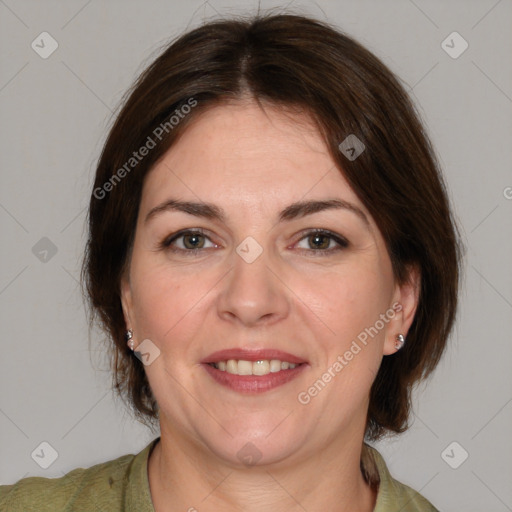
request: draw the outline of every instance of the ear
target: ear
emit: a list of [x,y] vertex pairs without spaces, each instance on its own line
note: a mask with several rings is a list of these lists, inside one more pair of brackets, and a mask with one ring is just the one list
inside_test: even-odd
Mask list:
[[411,266],[408,270],[407,280],[402,284],[396,283],[391,308],[395,313],[388,325],[386,331],[386,336],[383,349],[383,354],[387,355],[393,354],[398,351],[395,345],[397,334],[402,334],[406,338],[410,327],[414,319],[418,304],[421,286],[421,274],[419,270],[416,266]]
[[127,275],[123,275],[121,279],[120,288],[120,295],[124,318],[127,329],[133,329],[133,319],[134,321],[133,309],[132,294],[131,287],[129,279]]

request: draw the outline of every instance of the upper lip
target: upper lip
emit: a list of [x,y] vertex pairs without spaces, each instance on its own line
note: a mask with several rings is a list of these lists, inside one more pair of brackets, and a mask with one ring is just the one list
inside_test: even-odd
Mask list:
[[259,360],[270,360],[274,359],[297,364],[306,363],[305,360],[292,354],[275,349],[251,349],[231,348],[214,352],[202,360],[201,363],[216,363],[220,361],[226,361],[231,359],[236,360],[258,361]]

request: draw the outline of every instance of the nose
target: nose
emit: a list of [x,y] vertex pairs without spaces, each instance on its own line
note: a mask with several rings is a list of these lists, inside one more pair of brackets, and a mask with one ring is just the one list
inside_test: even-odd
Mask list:
[[272,263],[265,249],[255,261],[249,262],[234,251],[233,255],[233,267],[226,277],[221,281],[222,286],[218,299],[218,313],[221,318],[249,327],[264,325],[270,325],[283,319],[289,314],[290,304],[286,286],[280,277],[276,262]]

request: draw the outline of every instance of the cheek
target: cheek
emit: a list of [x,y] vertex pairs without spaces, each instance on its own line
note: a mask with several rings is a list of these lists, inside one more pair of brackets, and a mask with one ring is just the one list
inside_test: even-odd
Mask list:
[[191,275],[181,272],[177,269],[170,271],[166,265],[150,265],[142,261],[133,260],[131,276],[134,312],[139,335],[152,340],[160,346],[168,339],[187,337],[185,331],[202,324],[192,320],[197,315],[201,315],[203,308],[204,298],[213,285],[207,277],[203,275],[199,280],[197,274]]
[[308,295],[311,308],[334,334],[333,338],[346,341],[355,337],[366,328],[372,327],[382,314],[388,309],[393,287],[387,272],[382,271],[369,262],[365,265],[360,262],[356,265],[348,265],[334,272],[317,277],[314,288],[305,281],[303,287]]
[[[344,406],[348,411],[352,411],[365,401],[381,363],[383,352],[383,345],[388,324],[380,319],[389,311],[389,301],[392,288],[385,273],[376,272],[374,267],[370,266],[357,267],[353,266],[341,272],[337,272],[324,281],[315,291],[315,300],[318,306],[315,312],[329,329],[322,329],[323,335],[316,340],[324,355],[320,357],[312,384],[318,379],[325,383],[328,390],[323,396],[326,403],[332,398],[336,400],[343,396]],[[332,421],[338,421],[337,413],[330,411]]]

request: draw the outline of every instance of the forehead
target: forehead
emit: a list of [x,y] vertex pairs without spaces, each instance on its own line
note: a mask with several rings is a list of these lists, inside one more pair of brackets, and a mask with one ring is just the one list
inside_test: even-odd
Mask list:
[[145,181],[142,206],[149,209],[170,194],[181,198],[225,203],[234,207],[252,207],[253,211],[258,209],[274,210],[293,200],[336,196],[356,203],[365,210],[332,158],[325,143],[312,119],[307,114],[291,112],[275,106],[266,105],[263,109],[255,102],[241,101],[210,108],[197,116],[149,174]]

